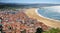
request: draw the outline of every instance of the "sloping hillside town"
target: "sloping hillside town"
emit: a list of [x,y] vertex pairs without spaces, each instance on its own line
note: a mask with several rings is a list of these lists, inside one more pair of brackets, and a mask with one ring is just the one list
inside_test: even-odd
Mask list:
[[25,14],[25,10],[23,9],[19,10],[0,10],[0,25],[1,29],[0,30],[2,30],[2,33],[35,33],[38,28],[41,28],[43,31],[48,30],[48,26],[47,26],[43,23],[39,21],[38,20],[28,16]]

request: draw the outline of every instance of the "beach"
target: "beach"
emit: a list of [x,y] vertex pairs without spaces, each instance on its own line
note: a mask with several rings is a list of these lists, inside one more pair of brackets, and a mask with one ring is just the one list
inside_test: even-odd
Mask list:
[[36,9],[38,8],[30,8],[25,10],[27,11],[24,13],[28,14],[26,15],[32,18],[34,18],[41,22],[42,22],[48,26],[56,28],[60,28],[60,21],[56,21],[47,19],[40,16],[36,13]]

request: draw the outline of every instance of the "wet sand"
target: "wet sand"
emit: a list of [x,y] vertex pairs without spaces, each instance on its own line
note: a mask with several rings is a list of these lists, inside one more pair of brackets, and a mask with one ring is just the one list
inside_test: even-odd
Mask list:
[[28,14],[26,15],[32,18],[34,18],[41,22],[42,22],[48,26],[56,28],[58,28],[56,27],[60,28],[60,20],[59,22],[57,21],[50,20],[42,17],[38,16],[39,15],[35,12],[37,8],[29,8],[31,9],[26,9],[26,12],[24,13]]

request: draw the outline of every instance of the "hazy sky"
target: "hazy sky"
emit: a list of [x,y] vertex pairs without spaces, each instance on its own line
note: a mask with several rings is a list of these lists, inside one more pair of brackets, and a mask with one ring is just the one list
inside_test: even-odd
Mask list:
[[60,4],[60,0],[0,0],[0,2],[7,3],[52,3],[57,4],[55,3]]

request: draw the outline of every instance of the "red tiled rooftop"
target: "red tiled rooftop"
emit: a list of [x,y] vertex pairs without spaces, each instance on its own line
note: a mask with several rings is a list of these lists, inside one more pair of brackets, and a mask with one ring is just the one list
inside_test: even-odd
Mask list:
[[[16,14],[3,14],[5,13],[1,14],[0,12],[0,17],[2,18],[3,16],[3,21],[2,19],[3,23],[2,21],[3,26],[3,30],[9,30],[8,27],[11,26],[12,30],[15,28],[17,30],[11,31],[14,32],[14,31],[18,33],[20,33],[21,28],[22,29],[26,29],[26,31],[28,29],[29,30],[31,23],[32,21],[34,26],[34,27],[31,28],[34,28],[35,31],[37,29],[35,27],[40,26],[41,26],[43,30],[46,29],[48,29],[48,26],[47,26],[41,22],[40,22],[35,19],[28,17],[24,12],[20,12]],[[16,20],[19,19],[19,22]],[[1,15],[2,15],[2,16],[1,17]],[[20,20],[21,20],[21,21],[20,22]],[[23,22],[24,22],[24,23],[23,24]],[[8,32],[9,33],[8,31],[6,33]],[[29,31],[27,31],[27,32],[28,32]],[[33,30],[33,32],[34,32],[34,31]]]

